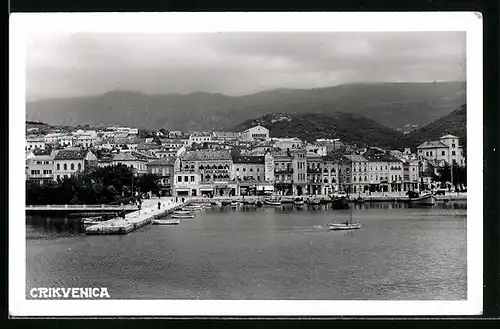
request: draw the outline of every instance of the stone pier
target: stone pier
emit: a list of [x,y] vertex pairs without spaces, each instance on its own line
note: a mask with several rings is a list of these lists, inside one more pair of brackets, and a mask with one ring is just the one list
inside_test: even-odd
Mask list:
[[[154,199],[144,199],[141,209],[127,214],[125,215],[125,219],[121,218],[116,218],[90,226],[85,229],[86,234],[91,235],[126,234],[146,225],[151,223],[153,219],[161,218],[174,211],[186,205],[188,202],[175,202],[175,198],[170,198]],[[158,201],[162,202],[159,210],[158,208]]]

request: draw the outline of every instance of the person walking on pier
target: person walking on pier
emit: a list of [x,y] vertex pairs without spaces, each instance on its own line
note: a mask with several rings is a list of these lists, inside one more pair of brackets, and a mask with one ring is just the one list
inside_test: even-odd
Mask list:
[[158,209],[161,209],[161,203],[162,202],[158,201]]

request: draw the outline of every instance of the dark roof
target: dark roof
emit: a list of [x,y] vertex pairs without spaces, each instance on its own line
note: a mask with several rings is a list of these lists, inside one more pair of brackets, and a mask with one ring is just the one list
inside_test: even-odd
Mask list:
[[87,151],[83,150],[61,150],[55,155],[54,160],[80,160],[84,159],[87,154]]
[[149,162],[148,164],[147,162],[147,166],[159,166],[174,165],[175,159],[171,157],[166,157],[158,159]]
[[345,155],[340,152],[333,151],[327,152],[327,155],[322,157],[323,159],[323,161],[329,161],[337,163],[346,164],[351,162],[349,159],[344,156]]
[[44,149],[34,148],[32,151],[33,155],[39,156],[44,155],[49,155],[51,154],[51,150],[49,149]]
[[265,159],[264,156],[233,156],[233,163],[246,163],[259,164],[263,164],[265,163]]
[[369,148],[362,156],[370,162],[402,162],[402,161],[395,157],[389,154],[378,149]]
[[231,154],[229,150],[196,150],[194,151],[187,151],[181,155],[181,159],[187,161],[199,161],[220,160],[232,160]]

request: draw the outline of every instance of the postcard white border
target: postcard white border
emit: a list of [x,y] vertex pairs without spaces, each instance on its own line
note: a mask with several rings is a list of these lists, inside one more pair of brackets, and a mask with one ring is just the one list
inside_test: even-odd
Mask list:
[[[13,316],[256,316],[313,316],[428,315],[476,315],[482,313],[483,283],[483,237],[482,125],[482,17],[480,13],[471,12],[351,13],[94,13],[90,14],[76,13],[36,14],[15,13],[10,16],[9,157],[9,314]],[[243,300],[103,300],[93,301],[77,300],[63,301],[25,300],[26,257],[25,222],[25,185],[19,181],[24,175],[25,106],[25,36],[29,33],[50,33],[85,32],[133,32],[140,33],[245,31],[249,32],[352,31],[467,31],[467,99],[468,177],[467,260],[467,301],[304,301],[263,300],[255,301]]]

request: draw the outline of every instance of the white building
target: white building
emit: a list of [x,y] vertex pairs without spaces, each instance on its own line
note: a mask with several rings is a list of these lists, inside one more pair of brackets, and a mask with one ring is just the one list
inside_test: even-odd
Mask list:
[[257,125],[257,126],[252,127],[242,132],[241,133],[240,137],[242,141],[248,141],[265,140],[269,140],[269,130],[261,125]]
[[45,142],[45,138],[42,136],[33,136],[31,137],[27,137],[26,140],[25,150],[28,151],[35,149],[35,148],[40,149],[45,149],[46,144]]
[[188,147],[192,147],[194,143],[199,144],[207,143],[212,142],[212,137],[210,134],[206,133],[194,133],[189,136],[188,145]]
[[461,166],[465,166],[465,160],[462,146],[459,145],[459,138],[456,136],[450,135],[446,135],[441,137],[438,141],[427,141],[423,143],[417,147],[417,155],[419,160],[434,160],[438,162],[443,160],[450,164],[455,163]]
[[97,165],[97,158],[91,151],[71,150],[60,150],[55,154],[54,159],[54,179],[57,180],[61,179],[66,178],[84,170],[90,166]]
[[301,149],[303,148],[303,142],[298,138],[273,138],[272,140],[274,143],[274,147],[283,150],[283,151]]
[[113,165],[121,164],[131,168],[133,169],[135,173],[141,175],[147,173],[147,166],[148,160],[145,158],[136,156],[136,155],[129,153],[118,153],[120,154],[116,154],[113,158]]
[[53,180],[54,178],[54,159],[55,151],[50,152],[44,151],[37,151],[36,155],[33,151],[28,154],[26,159],[27,173],[27,179],[41,184],[46,181]]

